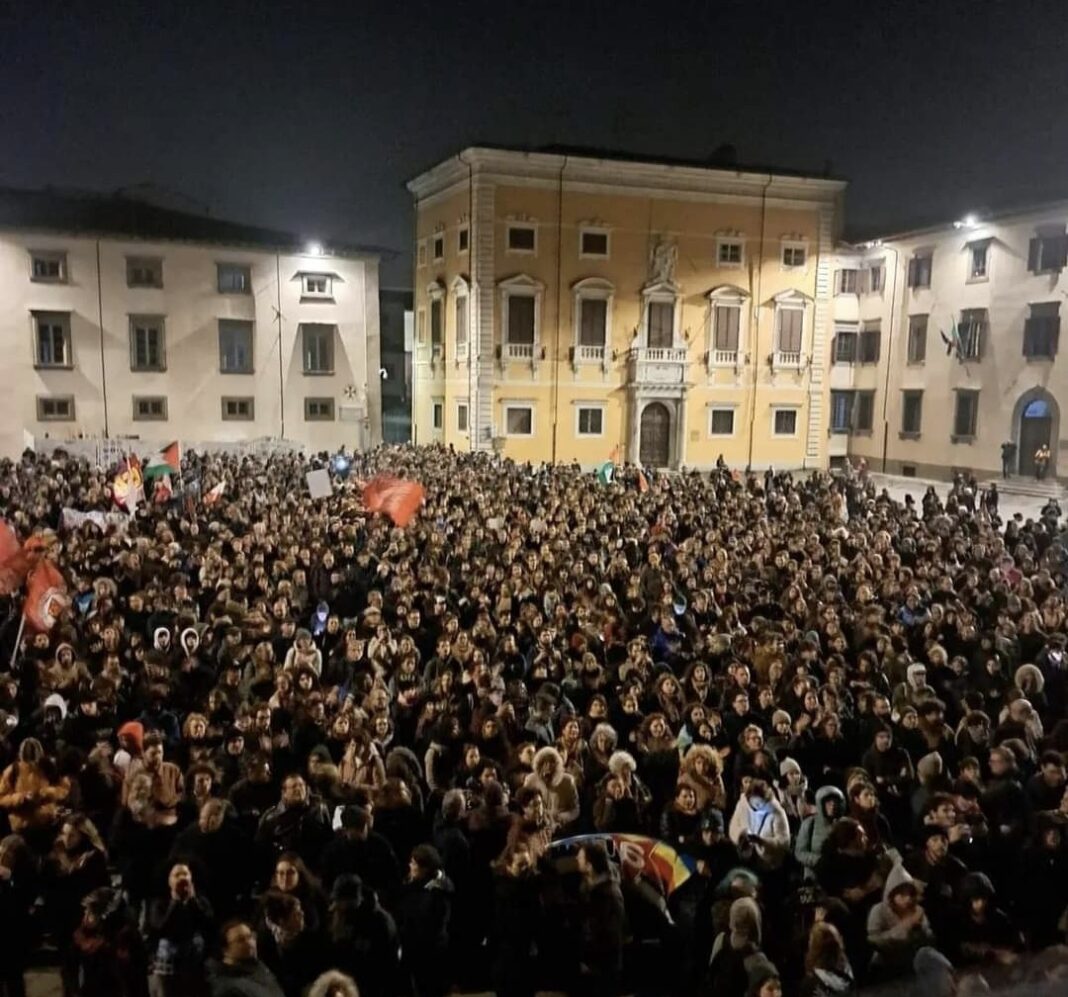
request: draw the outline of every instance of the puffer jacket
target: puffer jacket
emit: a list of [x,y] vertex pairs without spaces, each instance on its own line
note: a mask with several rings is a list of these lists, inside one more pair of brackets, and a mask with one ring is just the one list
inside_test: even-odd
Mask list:
[[15,761],[0,776],[0,809],[7,811],[12,832],[19,833],[27,829],[46,827],[56,822],[59,815],[59,805],[69,796],[71,785],[66,777],[53,781],[37,763]]
[[841,814],[845,814],[845,798],[841,790],[833,786],[823,786],[816,793],[816,812],[802,821],[797,836],[794,848],[795,857],[805,870],[806,878],[814,878],[816,866],[819,860],[824,842],[829,834],[834,822],[825,816],[824,803],[835,798],[838,802]]

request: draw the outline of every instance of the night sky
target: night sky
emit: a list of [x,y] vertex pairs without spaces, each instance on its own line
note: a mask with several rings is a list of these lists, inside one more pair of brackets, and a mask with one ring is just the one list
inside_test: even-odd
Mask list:
[[[306,236],[346,238],[409,250],[411,212],[404,180],[468,143],[580,145],[701,159],[726,142],[737,147],[739,162],[832,172],[850,180],[846,233],[858,236],[978,209],[1068,195],[1068,3],[1039,0],[816,2],[533,2],[277,2],[33,4],[0,0],[0,184],[108,189],[147,182],[187,195],[221,217],[291,229]],[[386,273],[393,283],[406,279],[403,255]]]

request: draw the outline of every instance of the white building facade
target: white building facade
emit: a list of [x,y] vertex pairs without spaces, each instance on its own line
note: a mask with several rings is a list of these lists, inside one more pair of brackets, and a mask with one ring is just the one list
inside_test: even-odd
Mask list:
[[1068,474],[1068,426],[1062,418],[1061,405],[1068,396],[1068,363],[1059,356],[1060,317],[1068,290],[1068,203],[1056,203],[1003,215],[967,219],[838,251],[835,274],[828,410],[828,452],[832,465],[847,455],[865,458],[872,469],[920,477],[947,478],[960,471],[973,471],[981,478],[1001,473],[1003,443],[1015,444],[1011,473],[1032,474],[1034,453],[1043,443],[1051,448],[1050,476]]
[[56,198],[31,192],[2,192],[0,204],[0,455],[15,456],[30,439],[130,438],[163,443],[172,440],[227,442],[271,437],[287,439],[314,449],[365,448],[381,441],[378,256],[374,252],[303,246],[291,236],[114,199]]

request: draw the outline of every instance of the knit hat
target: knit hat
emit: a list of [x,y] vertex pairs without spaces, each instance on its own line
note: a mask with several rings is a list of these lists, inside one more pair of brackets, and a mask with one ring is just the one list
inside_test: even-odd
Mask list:
[[779,766],[781,776],[786,777],[791,773],[802,774],[802,769],[798,762],[792,758],[788,757],[783,759]]
[[789,713],[785,710],[781,709],[776,709],[772,715],[772,727],[776,727],[781,723],[792,724],[792,720]]
[[131,738],[139,751],[143,750],[144,728],[142,723],[138,721],[128,721],[119,728],[117,733],[120,737],[125,735]]
[[754,899],[748,897],[742,897],[735,900],[731,905],[729,913],[730,946],[738,950],[748,944],[759,946],[761,942],[762,926],[762,919],[759,907]]
[[922,781],[929,781],[936,778],[942,774],[944,766],[941,756],[938,752],[930,752],[919,760],[916,767],[918,777]]

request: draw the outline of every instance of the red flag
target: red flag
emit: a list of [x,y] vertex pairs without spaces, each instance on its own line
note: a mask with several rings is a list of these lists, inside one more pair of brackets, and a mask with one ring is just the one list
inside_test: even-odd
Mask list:
[[363,500],[367,510],[374,512],[381,512],[389,516],[395,525],[402,527],[408,525],[425,499],[425,488],[419,483],[409,479],[401,479],[394,477],[381,476],[373,479],[363,488]]
[[0,595],[8,595],[18,590],[24,581],[28,566],[22,547],[14,530],[6,521],[0,520]]
[[70,605],[65,582],[61,573],[51,561],[43,560],[30,571],[27,581],[27,592],[24,608],[24,615],[29,626],[38,632],[48,632],[54,625],[60,616]]
[[8,522],[0,520],[0,595],[8,595],[19,590],[25,581],[28,573],[47,549],[48,541],[40,535],[33,535],[20,545],[16,533]]

